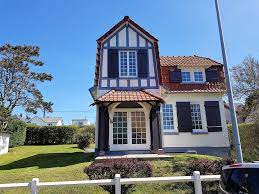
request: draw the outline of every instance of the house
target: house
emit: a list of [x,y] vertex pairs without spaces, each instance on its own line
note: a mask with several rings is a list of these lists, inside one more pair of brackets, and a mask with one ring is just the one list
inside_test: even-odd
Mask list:
[[60,117],[40,117],[36,116],[32,118],[27,122],[33,124],[40,126],[62,126],[63,124],[63,119]]
[[72,125],[81,126],[88,126],[92,124],[87,120],[89,119],[72,119],[71,123]]
[[14,114],[13,119],[16,119],[24,122],[27,123],[31,120],[30,119],[27,115],[25,116],[24,117],[21,113],[20,115],[15,115]]
[[225,83],[223,65],[209,58],[196,56],[169,56],[163,57],[159,55],[158,40],[127,16],[97,40],[96,68],[95,73],[94,86],[89,89],[94,101],[92,105],[96,105],[96,151],[97,155],[126,152],[127,153],[148,153],[181,152],[195,151],[202,154],[210,154],[224,156],[229,154],[229,142],[226,124],[223,100],[222,98],[225,92]]

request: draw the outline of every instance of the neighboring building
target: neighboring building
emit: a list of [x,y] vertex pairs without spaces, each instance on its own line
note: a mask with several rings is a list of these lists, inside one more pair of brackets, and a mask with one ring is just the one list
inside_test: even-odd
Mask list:
[[81,126],[88,126],[92,124],[86,119],[72,119],[71,123],[72,125]]
[[21,113],[20,115],[14,115],[13,118],[16,119],[17,119],[26,123],[28,123],[30,120],[31,119],[27,116],[24,117]]
[[63,119],[60,117],[40,117],[36,116],[32,118],[27,122],[29,123],[41,126],[62,126],[63,124]]
[[127,16],[97,40],[97,55],[94,85],[90,90],[96,106],[96,152],[100,155],[119,151],[145,153],[178,152],[196,151],[200,153],[224,156],[229,154],[229,142],[224,110],[223,97],[225,90],[225,82],[222,64],[208,58],[196,56],[180,57],[159,57],[158,40]]

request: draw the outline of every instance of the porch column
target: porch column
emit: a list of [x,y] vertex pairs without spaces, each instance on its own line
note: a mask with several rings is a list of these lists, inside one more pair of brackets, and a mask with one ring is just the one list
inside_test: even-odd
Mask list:
[[99,108],[99,112],[98,129],[98,151],[100,155],[106,154],[105,153],[105,151],[108,151],[109,147],[109,119],[108,108],[106,106],[102,105],[100,105]]
[[158,152],[162,151],[162,140],[161,133],[160,116],[160,105],[156,105],[152,107],[150,113],[150,119],[151,143],[151,151],[154,153],[160,153]]

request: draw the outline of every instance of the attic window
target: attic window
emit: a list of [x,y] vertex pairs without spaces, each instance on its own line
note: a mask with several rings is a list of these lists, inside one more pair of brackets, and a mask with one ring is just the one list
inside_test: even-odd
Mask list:
[[137,68],[136,55],[136,51],[120,51],[119,54],[119,58],[120,76],[123,77],[133,77],[137,76]]
[[187,83],[187,82],[191,82],[191,79],[190,72],[181,72],[182,80],[182,82]]
[[194,72],[194,81],[197,82],[203,82],[203,73],[200,71],[196,71],[198,72]]

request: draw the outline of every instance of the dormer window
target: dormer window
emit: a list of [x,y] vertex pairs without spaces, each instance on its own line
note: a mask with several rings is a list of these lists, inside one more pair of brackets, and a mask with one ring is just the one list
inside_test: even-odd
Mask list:
[[183,83],[186,83],[191,82],[191,77],[190,72],[184,71],[185,72],[181,72],[182,80]]
[[120,77],[136,77],[137,75],[137,64],[136,55],[136,51],[120,51],[119,54],[119,61],[120,73]]

